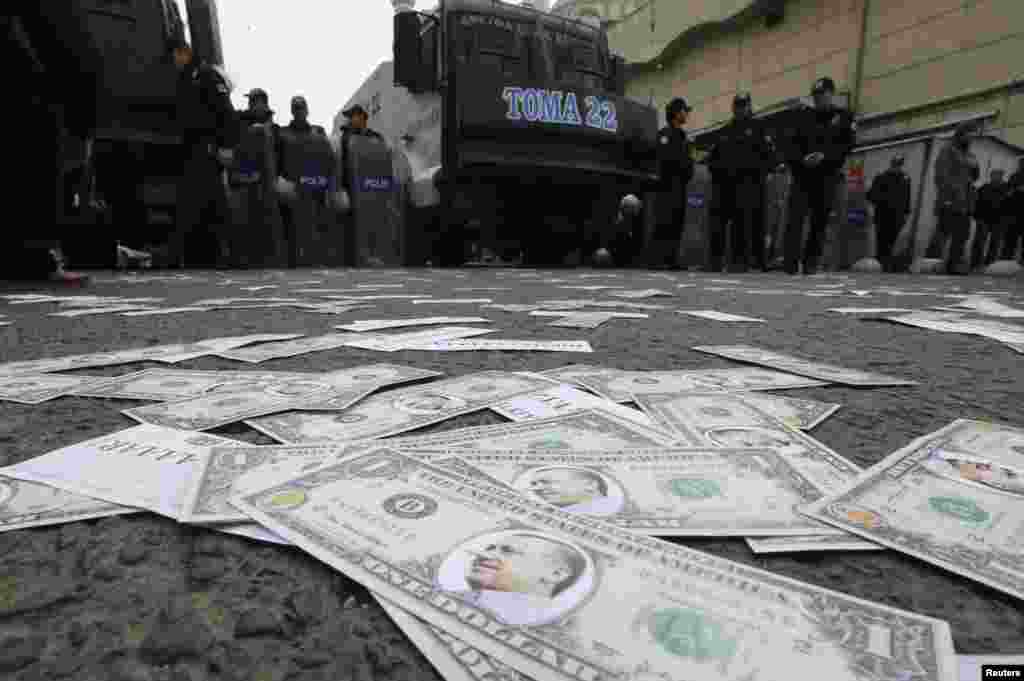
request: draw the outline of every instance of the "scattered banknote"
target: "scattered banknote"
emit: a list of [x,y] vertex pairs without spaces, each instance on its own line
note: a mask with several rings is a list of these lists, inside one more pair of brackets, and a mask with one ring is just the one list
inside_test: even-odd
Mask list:
[[613,291],[607,294],[616,297],[626,299],[641,299],[655,297],[671,297],[675,294],[659,289],[647,289],[638,291]]
[[406,346],[405,349],[431,351],[537,351],[560,352],[581,352],[592,353],[593,349],[588,341],[543,341],[521,340],[471,339],[473,340],[437,340],[433,342]]
[[614,374],[621,373],[622,370],[583,364],[574,364],[539,372],[541,374],[559,382],[570,383],[580,385],[576,378],[599,374]]
[[852,369],[810,361],[769,350],[750,346],[737,345],[733,346],[696,346],[694,350],[738,361],[764,365],[782,371],[832,382],[855,386],[892,386],[917,385],[917,382],[870,372]]
[[961,314],[956,314],[925,312],[917,312],[895,317],[883,317],[881,320],[935,331],[982,336],[1005,343],[1015,344],[1024,343],[1024,327],[1013,323],[999,322],[991,320],[967,319]]
[[541,309],[543,309],[543,306],[534,304],[489,304],[485,305],[482,305],[482,308],[493,309],[509,312],[529,312]]
[[250,522],[243,522],[243,523],[211,525],[207,528],[215,531],[236,536],[240,536],[258,541],[281,545],[292,545],[290,541],[279,536],[256,523]]
[[366,334],[350,333],[339,333],[319,336],[306,337],[271,343],[266,343],[251,347],[228,350],[218,352],[217,356],[227,359],[252,363],[259,363],[273,359],[291,357],[314,352],[324,351],[341,347],[350,341],[366,339]]
[[282,443],[303,443],[339,440],[354,440],[385,437],[442,421],[455,416],[483,409],[521,393],[526,393],[550,386],[553,382],[541,376],[492,371],[439,381],[423,386],[403,388],[373,396],[340,414],[290,413],[248,420],[246,424]]
[[232,391],[291,380],[315,379],[320,374],[297,372],[215,371],[206,371],[171,369],[151,369],[107,379],[107,383],[76,390],[70,393],[78,396],[133,400],[162,401],[179,401],[215,392]]
[[127,305],[131,304],[138,305],[142,304],[151,305],[157,303],[164,302],[163,298],[146,297],[142,298],[130,298],[94,296],[77,296],[62,300],[59,304],[63,307],[97,308]]
[[327,400],[333,400],[340,411],[352,405],[377,389],[376,384],[352,385],[346,376],[334,381],[329,374],[322,374],[314,378],[298,380],[294,379],[237,390],[221,391],[179,401],[154,404],[123,410],[123,414],[140,422],[185,430],[208,430],[247,419],[300,408],[309,403],[321,403]]
[[0,532],[12,530],[60,524],[93,518],[105,517],[138,512],[139,509],[131,508],[71,492],[44,484],[0,476]]
[[822,386],[827,384],[821,381],[776,371],[749,367],[727,369],[664,371],[609,371],[602,369],[590,375],[574,370],[572,381],[609,399],[619,402],[633,401],[634,396],[650,393],[678,393],[724,391],[728,392],[774,390]]
[[20,374],[15,376],[0,377],[0,400],[32,405],[38,404],[67,395],[75,394],[79,391],[99,388],[109,382],[111,378],[77,375],[33,374]]
[[780,455],[765,449],[664,449],[587,452],[459,452],[458,457],[522,494],[569,512],[596,516],[619,527],[654,536],[795,536],[830,531],[824,524],[802,517],[795,507],[820,499],[824,494]]
[[614,414],[619,417],[650,427],[654,425],[650,417],[641,411],[583,392],[570,385],[560,384],[532,393],[517,396],[490,407],[491,410],[513,421],[522,421],[540,418],[549,418],[589,409],[600,409]]
[[[885,679],[910,678],[947,681],[955,680],[956,664],[949,627],[945,622],[874,604],[631,532],[591,517],[573,514],[382,447],[336,461],[265,489],[231,498],[231,503],[259,523],[403,609],[536,680],[616,678],[629,681],[663,678],[712,679],[789,678],[797,667],[803,676],[854,681],[885,652]],[[911,640],[899,634],[910,629],[919,633]]]
[[1007,318],[1024,318],[1024,309],[1015,308],[983,296],[968,296],[959,302],[951,305],[949,307],[966,309],[983,315]]
[[350,295],[326,295],[323,297],[335,299],[342,301],[366,301],[389,300],[401,300],[422,299],[423,295],[391,294],[376,294],[372,295],[360,295],[356,296]]
[[492,299],[486,298],[445,299],[423,299],[421,296],[419,299],[413,300],[413,304],[488,304],[493,302]]
[[878,314],[904,312],[914,312],[909,308],[885,307],[838,307],[836,308],[829,308],[828,311],[846,314]]
[[707,319],[714,321],[729,322],[764,322],[764,319],[719,312],[714,310],[680,310],[679,313],[686,315]]
[[0,364],[0,376],[9,376],[30,373],[50,373],[69,370],[139,362],[149,360],[174,363],[208,355],[216,352],[257,342],[295,338],[303,334],[258,334],[256,335],[208,339],[200,342],[146,347],[111,352],[95,353],[37,360],[20,361]]
[[817,440],[783,423],[770,414],[744,399],[744,393],[695,393],[686,395],[666,394],[649,394],[638,396],[638,403],[657,424],[679,435],[682,441],[693,447],[712,446],[728,448],[760,448],[773,449],[789,460],[805,476],[825,492],[832,492],[842,488],[861,473],[861,469]]
[[504,451],[508,450],[561,452],[659,448],[672,445],[676,440],[675,436],[639,423],[603,409],[588,409],[550,418],[534,419],[505,424],[458,429],[430,435],[400,437],[386,439],[388,446],[419,451],[445,451],[457,454],[462,451]]
[[6,321],[0,320],[0,326],[8,326],[13,325],[13,322]]
[[186,307],[161,308],[157,309],[139,310],[123,312],[120,314],[123,316],[147,316],[166,315],[190,312],[205,312],[212,311],[214,308],[206,307],[184,306]]
[[547,300],[538,302],[542,309],[557,310],[562,310],[577,309],[585,307],[610,308],[621,308],[645,310],[658,310],[667,309],[662,305],[629,302],[624,300],[616,301],[574,300]]
[[1024,454],[1024,429],[980,421],[958,420],[942,429],[917,439],[869,469],[843,489],[805,508],[807,515],[880,544],[893,548],[1020,598],[1024,599]]
[[636,313],[612,311],[576,311],[568,313],[563,311],[541,310],[530,312],[530,316],[562,317],[567,316],[578,317],[582,317],[590,315],[597,317],[601,316],[627,318],[649,318],[649,315],[645,313]]
[[123,506],[147,509],[175,519],[179,517],[188,487],[200,461],[207,456],[211,447],[228,447],[242,444],[236,441],[211,435],[147,425],[142,425],[66,447],[1,469],[0,475],[51,486]]
[[755,554],[765,554],[822,551],[883,551],[885,547],[852,535],[846,537],[830,535],[807,535],[790,537],[748,537],[744,540]]
[[392,352],[409,349],[415,349],[419,346],[450,339],[471,337],[495,332],[495,329],[483,329],[471,327],[445,326],[440,328],[395,334],[379,334],[374,337],[348,341],[345,345],[351,347],[388,352]]
[[337,326],[336,328],[357,332],[363,332],[411,326],[446,325],[453,325],[475,323],[492,323],[489,319],[478,317],[442,317],[426,317],[403,319],[391,319],[363,320]]
[[567,315],[549,323],[547,326],[562,328],[593,329],[597,328],[615,317],[612,315],[601,313],[585,313],[579,314]]
[[[335,389],[345,387],[372,386],[374,390],[443,376],[441,372],[396,364],[378,363],[328,373],[321,376],[328,377]],[[338,411],[346,409],[351,405],[346,394],[340,394],[302,404],[301,409],[309,411]]]
[[812,430],[836,412],[842,406],[837,404],[794,398],[788,396],[753,392],[747,392],[743,394],[744,401],[758,407],[778,420],[793,428],[806,431]]
[[75,317],[138,310],[148,308],[144,305],[119,305],[113,306],[90,308],[83,308],[63,311],[61,312],[49,313],[49,316],[71,318]]

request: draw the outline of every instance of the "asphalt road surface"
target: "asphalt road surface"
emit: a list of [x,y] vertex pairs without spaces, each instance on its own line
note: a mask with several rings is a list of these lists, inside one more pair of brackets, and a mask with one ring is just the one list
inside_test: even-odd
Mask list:
[[[637,290],[658,287],[674,296],[637,301],[667,306],[646,319],[615,319],[592,331],[547,327],[552,319],[479,308],[479,304],[413,304],[409,301],[379,300],[369,309],[334,316],[289,309],[231,310],[145,317],[110,314],[72,318],[50,317],[57,305],[9,305],[0,300],[0,322],[0,359],[14,361],[255,333],[330,333],[335,325],[359,319],[443,315],[484,315],[500,330],[486,338],[590,340],[593,354],[526,352],[379,352],[346,348],[249,365],[210,356],[180,364],[178,368],[326,371],[385,361],[438,370],[451,377],[486,369],[543,370],[577,362],[635,370],[722,368],[739,365],[689,349],[703,344],[750,344],[836,364],[910,378],[921,383],[913,387],[859,389],[835,386],[787,391],[788,395],[843,404],[840,410],[810,434],[864,467],[957,418],[989,419],[1024,428],[1024,357],[997,341],[868,321],[826,310],[842,306],[927,308],[952,302],[944,294],[989,291],[998,300],[1024,309],[1024,279],[882,275],[791,277],[775,274],[699,275],[621,270],[554,270],[535,280],[520,279],[521,270],[383,270],[195,272],[185,281],[150,280],[167,272],[141,273],[127,283],[102,272],[82,294],[165,297],[164,307],[212,297],[289,296],[298,288],[350,288],[358,284],[404,284],[402,289],[367,290],[365,294],[412,293],[439,298],[492,298],[495,303],[529,303],[541,299],[612,299],[603,292],[558,287],[603,284]],[[438,676],[360,586],[299,551],[184,526],[148,513],[0,534],[0,678],[21,681],[48,679],[101,680],[427,680]],[[685,545],[862,598],[949,621],[960,654],[1024,653],[1024,606],[1019,600],[894,551],[755,556],[739,539],[683,540]],[[36,406],[0,402],[0,464],[10,464],[136,424],[119,412],[139,402],[67,397]],[[764,318],[764,324],[715,322],[676,314],[678,309],[709,309]],[[504,421],[485,411],[431,427],[423,432]],[[214,432],[258,444],[271,444],[267,438],[238,424]],[[163,365],[147,363],[85,370],[81,373],[112,376]],[[919,295],[847,294],[848,289],[875,291],[884,286]],[[0,285],[0,294],[41,289]],[[241,286],[276,285],[254,293]]]

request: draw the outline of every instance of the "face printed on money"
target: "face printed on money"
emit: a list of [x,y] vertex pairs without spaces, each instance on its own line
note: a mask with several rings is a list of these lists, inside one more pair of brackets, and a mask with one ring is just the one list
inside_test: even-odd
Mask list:
[[545,468],[534,475],[529,484],[529,491],[545,502],[562,508],[594,500],[596,498],[607,496],[608,488],[601,476],[589,470],[577,468]]
[[466,581],[472,589],[520,593],[549,598],[553,598],[573,585],[585,568],[585,563],[579,555],[567,546],[535,536],[523,535],[512,535],[487,545],[476,551],[467,568]]

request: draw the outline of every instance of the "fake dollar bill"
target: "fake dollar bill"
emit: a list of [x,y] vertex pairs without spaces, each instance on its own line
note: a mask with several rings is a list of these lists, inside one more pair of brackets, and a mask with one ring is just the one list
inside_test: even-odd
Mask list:
[[211,447],[239,445],[236,441],[207,434],[190,432],[149,425],[142,425],[64,448],[0,469],[0,475],[47,485],[124,506],[148,509],[172,518],[179,518],[188,486],[200,460],[208,455]]
[[653,423],[649,417],[641,411],[583,392],[570,385],[561,384],[537,392],[515,397],[490,407],[491,410],[513,421],[521,421],[539,418],[548,418],[586,409],[599,409],[610,412],[620,417],[653,428]]
[[544,341],[492,339],[450,340],[445,339],[424,344],[408,345],[405,349],[435,351],[537,351],[560,352],[594,352],[592,347],[588,341]]
[[738,361],[767,366],[782,371],[835,383],[857,386],[894,386],[917,385],[917,382],[891,376],[815,362],[765,349],[750,346],[736,345],[734,346],[695,346],[694,350]]
[[682,314],[710,320],[714,321],[729,322],[764,322],[764,319],[719,312],[714,310],[680,310],[679,313]]
[[911,555],[1020,598],[1024,596],[1024,430],[981,421],[960,420],[916,440],[869,469],[843,489],[806,508],[807,515],[867,539]]
[[124,410],[122,413],[140,422],[185,430],[206,430],[254,417],[301,408],[304,404],[334,400],[341,410],[358,401],[376,389],[374,384],[354,387],[349,385],[336,385],[328,376],[324,375],[315,379],[291,380],[238,390],[223,391],[175,402],[155,404]]
[[580,371],[573,371],[574,381],[604,397],[619,402],[633,401],[635,396],[650,393],[681,393],[723,391],[733,392],[744,391],[774,390],[823,386],[824,382],[775,371],[747,367],[742,368],[711,370],[659,371],[620,371],[614,373],[602,370],[590,376]]
[[552,381],[541,376],[494,371],[477,373],[453,379],[434,382],[429,385],[399,389],[371,397],[340,414],[290,413],[247,420],[248,425],[283,443],[300,443],[377,438],[393,435],[482,409],[516,395],[552,386]]
[[104,353],[95,353],[38,360],[12,362],[0,365],[0,377],[30,373],[49,373],[77,369],[138,362],[150,360],[172,363],[188,360],[256,342],[296,338],[303,334],[258,334],[228,338],[216,338],[198,342],[147,347]]
[[215,371],[202,371],[171,369],[151,369],[110,379],[104,384],[75,390],[73,394],[80,396],[134,400],[173,401],[188,399],[210,393],[245,389],[260,385],[274,384],[289,380],[315,379],[319,374],[295,372]]
[[851,535],[847,537],[830,535],[807,535],[805,536],[777,537],[748,537],[744,540],[755,554],[766,554],[819,551],[874,551],[885,550],[882,546]]
[[419,345],[428,344],[454,338],[465,338],[494,332],[494,329],[482,329],[470,327],[447,326],[434,329],[396,334],[379,334],[372,338],[368,338],[346,342],[346,346],[386,352],[392,352],[412,348]]
[[337,333],[262,344],[257,346],[217,352],[217,356],[233,360],[256,363],[278,358],[283,358],[332,349],[344,346],[347,342],[366,338],[364,334],[352,333]]
[[685,395],[664,395],[650,394],[637,397],[639,404],[660,425],[680,435],[682,441],[691,446],[712,446],[728,448],[770,448],[786,458],[803,474],[822,490],[832,492],[842,488],[860,473],[861,469],[817,440],[781,422],[769,413],[746,401],[743,393],[696,393]]
[[795,398],[787,396],[754,392],[743,392],[742,399],[749,404],[756,406],[791,427],[806,431],[813,429],[837,411],[842,405]]
[[11,530],[53,525],[88,519],[140,512],[135,508],[131,508],[71,492],[44,484],[0,476],[0,532]]
[[863,679],[862,670],[870,665],[876,678],[888,681],[910,678],[953,681],[957,670],[947,623],[845,596],[621,529],[597,519],[566,513],[508,491],[383,448],[331,463],[265,489],[232,498],[232,503],[260,524],[421,619],[536,680],[616,678],[629,681],[663,678],[710,679],[788,678],[797,667],[804,676],[853,681]]
[[600,409],[588,409],[545,419],[533,419],[516,423],[460,429],[428,435],[386,439],[388,446],[419,451],[488,451],[517,450],[543,452],[595,451],[625,449],[645,449],[669,446],[677,439],[672,435]]
[[478,317],[445,317],[426,317],[402,319],[392,319],[362,320],[343,325],[338,325],[336,328],[357,332],[363,332],[411,326],[446,325],[453,325],[473,323],[490,323],[489,319]]
[[38,404],[67,395],[74,394],[81,390],[88,390],[102,386],[109,382],[111,378],[75,375],[31,374],[22,374],[11,377],[0,377],[0,399],[30,405]]

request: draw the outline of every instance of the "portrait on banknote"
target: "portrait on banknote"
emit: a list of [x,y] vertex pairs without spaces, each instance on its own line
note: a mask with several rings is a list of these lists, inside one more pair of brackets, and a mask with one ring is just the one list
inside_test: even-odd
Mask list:
[[498,619],[508,624],[533,626],[551,623],[563,617],[580,605],[596,587],[596,577],[594,563],[588,554],[576,546],[544,534],[520,531],[505,531],[485,534],[465,541],[448,554],[439,567],[436,580],[439,588],[467,602],[489,611]]
[[416,415],[429,415],[466,407],[466,402],[460,398],[439,393],[421,393],[399,397],[391,405],[401,411]]
[[621,512],[625,504],[625,494],[621,485],[611,477],[592,468],[573,466],[547,466],[533,469],[518,477],[512,486],[544,502],[558,507],[567,512],[602,516],[615,514]]

